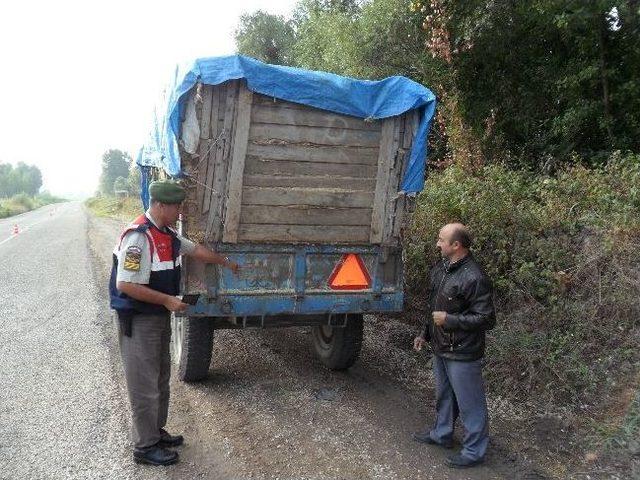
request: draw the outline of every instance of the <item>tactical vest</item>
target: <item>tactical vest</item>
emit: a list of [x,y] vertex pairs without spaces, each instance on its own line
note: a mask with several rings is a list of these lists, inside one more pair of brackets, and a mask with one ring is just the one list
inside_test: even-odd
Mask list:
[[114,250],[112,268],[110,280],[110,306],[117,311],[121,320],[129,318],[129,324],[127,329],[130,336],[130,320],[133,315],[144,313],[168,313],[167,309],[163,306],[135,300],[117,289],[118,254],[124,237],[128,232],[135,231],[143,233],[147,236],[151,257],[151,269],[149,282],[147,286],[152,289],[170,295],[178,295],[180,290],[180,280],[181,264],[179,255],[180,247],[180,241],[177,237],[176,233],[169,229],[165,232],[157,228],[144,213],[126,228]]

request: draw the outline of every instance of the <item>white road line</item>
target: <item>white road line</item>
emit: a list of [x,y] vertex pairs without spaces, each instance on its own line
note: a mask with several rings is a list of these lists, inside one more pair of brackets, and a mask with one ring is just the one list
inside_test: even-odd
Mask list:
[[0,245],[1,245],[7,242],[15,237],[17,235],[13,235],[9,237],[1,241],[0,240]]
[[33,223],[25,227],[19,229],[19,233],[17,234],[13,234],[9,237],[1,241],[0,240],[0,245],[1,245],[11,240],[21,234],[29,230],[34,226],[44,222],[48,220],[52,220],[52,218],[45,218],[41,220]]

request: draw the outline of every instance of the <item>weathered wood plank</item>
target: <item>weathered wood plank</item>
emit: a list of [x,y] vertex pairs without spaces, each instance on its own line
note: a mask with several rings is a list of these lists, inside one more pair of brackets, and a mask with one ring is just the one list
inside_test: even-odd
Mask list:
[[229,144],[232,140],[233,134],[232,129],[236,104],[236,87],[231,81],[218,86],[219,90],[219,96],[217,104],[217,117],[214,121],[212,116],[212,124],[217,125],[216,130],[215,143],[212,147],[214,152],[212,159],[213,176],[208,184],[209,188],[209,212],[207,218],[207,237],[211,237],[215,241],[219,241],[221,225],[221,200],[224,194],[223,189],[227,178],[228,160],[226,156],[230,149]]
[[242,194],[242,205],[271,205],[275,206],[290,205],[309,205],[348,208],[354,207],[357,208],[370,208],[373,202],[374,194],[370,192],[335,189],[286,188],[278,188],[244,187]]
[[208,140],[201,140],[199,144],[198,157],[194,159],[195,163],[194,168],[197,168],[197,172],[195,173],[197,182],[195,199],[200,211],[202,211],[203,197],[204,199],[205,191],[204,187],[207,176],[207,170],[209,166],[209,161]]
[[[222,107],[224,103],[226,89],[225,85],[215,86],[212,92],[212,106],[210,124],[211,131],[215,133],[207,147],[209,151],[207,173],[205,184],[208,188],[203,195],[202,208],[202,212],[206,215],[210,209],[213,181],[216,168],[216,159],[222,146],[223,139],[218,137],[220,111],[222,109],[222,116],[224,112]],[[218,143],[214,143],[217,139]],[[209,215],[206,216],[208,220]]]
[[366,191],[374,191],[375,187],[375,179],[366,179],[353,177],[319,176],[310,176],[306,175],[300,176],[252,175],[247,175],[246,170],[243,182],[244,186],[279,187],[299,187],[322,188],[333,188],[348,189]]
[[400,175],[403,167],[402,162],[403,158],[399,158],[400,152],[399,148],[401,140],[400,133],[400,128],[404,115],[399,117],[395,117],[393,133],[393,144],[391,150],[393,153],[392,167],[389,173],[389,177],[385,197],[385,207],[384,222],[382,240],[382,245],[394,245],[398,240],[393,238],[393,227],[398,209],[398,202],[401,198],[398,194],[400,179]]
[[[231,158],[233,139],[237,130],[237,123],[236,111],[239,107],[239,81],[231,81],[227,87],[227,98],[224,116],[224,123],[223,127],[225,131],[225,140],[223,154],[223,158]],[[250,122],[250,117],[246,119],[248,124]]]
[[[405,127],[401,142],[402,147],[399,151],[399,155],[402,162],[398,182],[398,190],[400,189],[402,180],[404,177],[409,159],[412,143],[419,124],[420,118],[418,109],[410,112],[405,113]],[[393,224],[392,237],[398,239],[402,234],[403,229],[406,227],[408,211],[412,203],[408,201],[406,195],[402,195],[398,199],[395,205],[395,214]]]
[[221,97],[221,94],[225,91],[222,85],[212,87],[212,102],[210,113],[210,124],[211,138],[215,140],[218,136],[220,129],[220,112],[219,110],[221,105],[224,105],[224,98],[226,97]]
[[245,174],[288,175],[294,176],[301,175],[325,175],[337,177],[350,177],[375,179],[377,168],[375,165],[354,165],[338,163],[331,163],[286,161],[265,159],[247,155],[245,163]]
[[406,124],[402,141],[402,148],[408,149],[411,147],[414,135],[417,130],[420,118],[418,110],[415,110],[405,113],[406,120]]
[[296,108],[294,109],[278,105],[276,106],[255,106],[252,110],[252,122],[259,123],[330,128],[349,129],[372,131],[380,132],[382,121],[368,122],[361,118],[348,116],[309,107],[305,109]]
[[281,141],[283,144],[296,143],[323,145],[344,146],[354,146],[375,147],[379,145],[380,141],[380,133],[375,131],[349,130],[341,128],[326,128],[302,126],[293,127],[288,125],[265,124],[259,123],[251,126],[249,134],[249,138],[255,143],[268,142],[276,143]]
[[239,241],[272,242],[301,243],[326,243],[329,238],[331,243],[366,243],[369,238],[369,227],[357,226],[330,226],[285,225],[243,224],[240,228],[238,236]]
[[243,85],[240,90],[238,101],[238,109],[234,127],[234,147],[231,162],[231,169],[228,180],[227,193],[227,200],[223,236],[223,241],[231,243],[237,242],[240,217],[241,202],[243,192],[242,183],[249,132],[251,114],[252,98],[252,93]]
[[202,106],[200,120],[200,139],[206,139],[210,138],[210,119],[211,115],[212,101],[213,87],[209,85],[203,85],[201,93],[202,99]]
[[233,80],[228,83],[228,98],[231,97],[231,105],[233,106],[232,115],[225,114],[223,127],[223,131],[229,131],[228,136],[228,143],[224,143],[224,147],[222,162],[220,170],[221,176],[214,178],[214,186],[219,194],[217,198],[218,204],[218,214],[216,217],[214,242],[222,240],[223,236],[224,221],[228,204],[229,181],[231,174],[231,164],[236,138],[236,130],[240,89],[243,88],[244,82],[239,80]]
[[242,205],[240,224],[274,224],[297,225],[329,225],[362,226],[369,227],[371,218],[371,208],[339,208],[317,207],[291,206],[256,206]]
[[313,108],[306,105],[292,102],[260,94],[254,94],[253,102],[253,106],[260,106],[280,108],[300,109],[304,109]]
[[396,121],[396,116],[385,120],[382,129],[382,135],[380,145],[375,195],[373,207],[370,242],[374,244],[381,244],[383,237],[383,232],[385,219],[386,201],[389,179],[395,155],[394,146],[394,129]]
[[377,165],[379,147],[352,147],[301,145],[263,144],[258,144],[250,142],[248,148],[247,155],[259,157],[266,159],[277,160],[285,160],[311,162],[340,163],[370,165]]
[[238,111],[238,102],[241,84],[241,80],[234,80],[227,83],[227,105],[224,116],[224,122],[222,125],[225,141],[220,162],[219,175],[214,178],[214,187],[216,191],[217,213],[211,228],[215,228],[214,241],[221,241],[223,234],[223,221],[226,215],[229,181],[231,173],[231,165],[235,142],[235,133]]

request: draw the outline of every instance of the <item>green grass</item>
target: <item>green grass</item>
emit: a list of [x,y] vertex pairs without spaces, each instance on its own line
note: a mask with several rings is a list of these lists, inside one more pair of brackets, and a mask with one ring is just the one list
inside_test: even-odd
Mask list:
[[24,213],[41,207],[45,205],[65,201],[63,199],[53,196],[45,192],[36,196],[32,197],[23,193],[15,195],[9,198],[0,198],[0,218],[6,218]]
[[96,216],[103,217],[114,218],[125,221],[132,220],[143,212],[143,207],[139,197],[131,197],[119,198],[103,196],[88,199],[85,204]]

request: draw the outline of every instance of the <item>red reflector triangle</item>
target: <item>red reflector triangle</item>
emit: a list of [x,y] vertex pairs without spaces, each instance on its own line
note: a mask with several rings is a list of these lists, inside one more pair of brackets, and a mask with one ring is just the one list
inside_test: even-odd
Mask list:
[[333,270],[328,282],[330,288],[336,290],[357,290],[366,289],[370,287],[371,280],[368,272],[361,258],[357,254],[345,254]]

